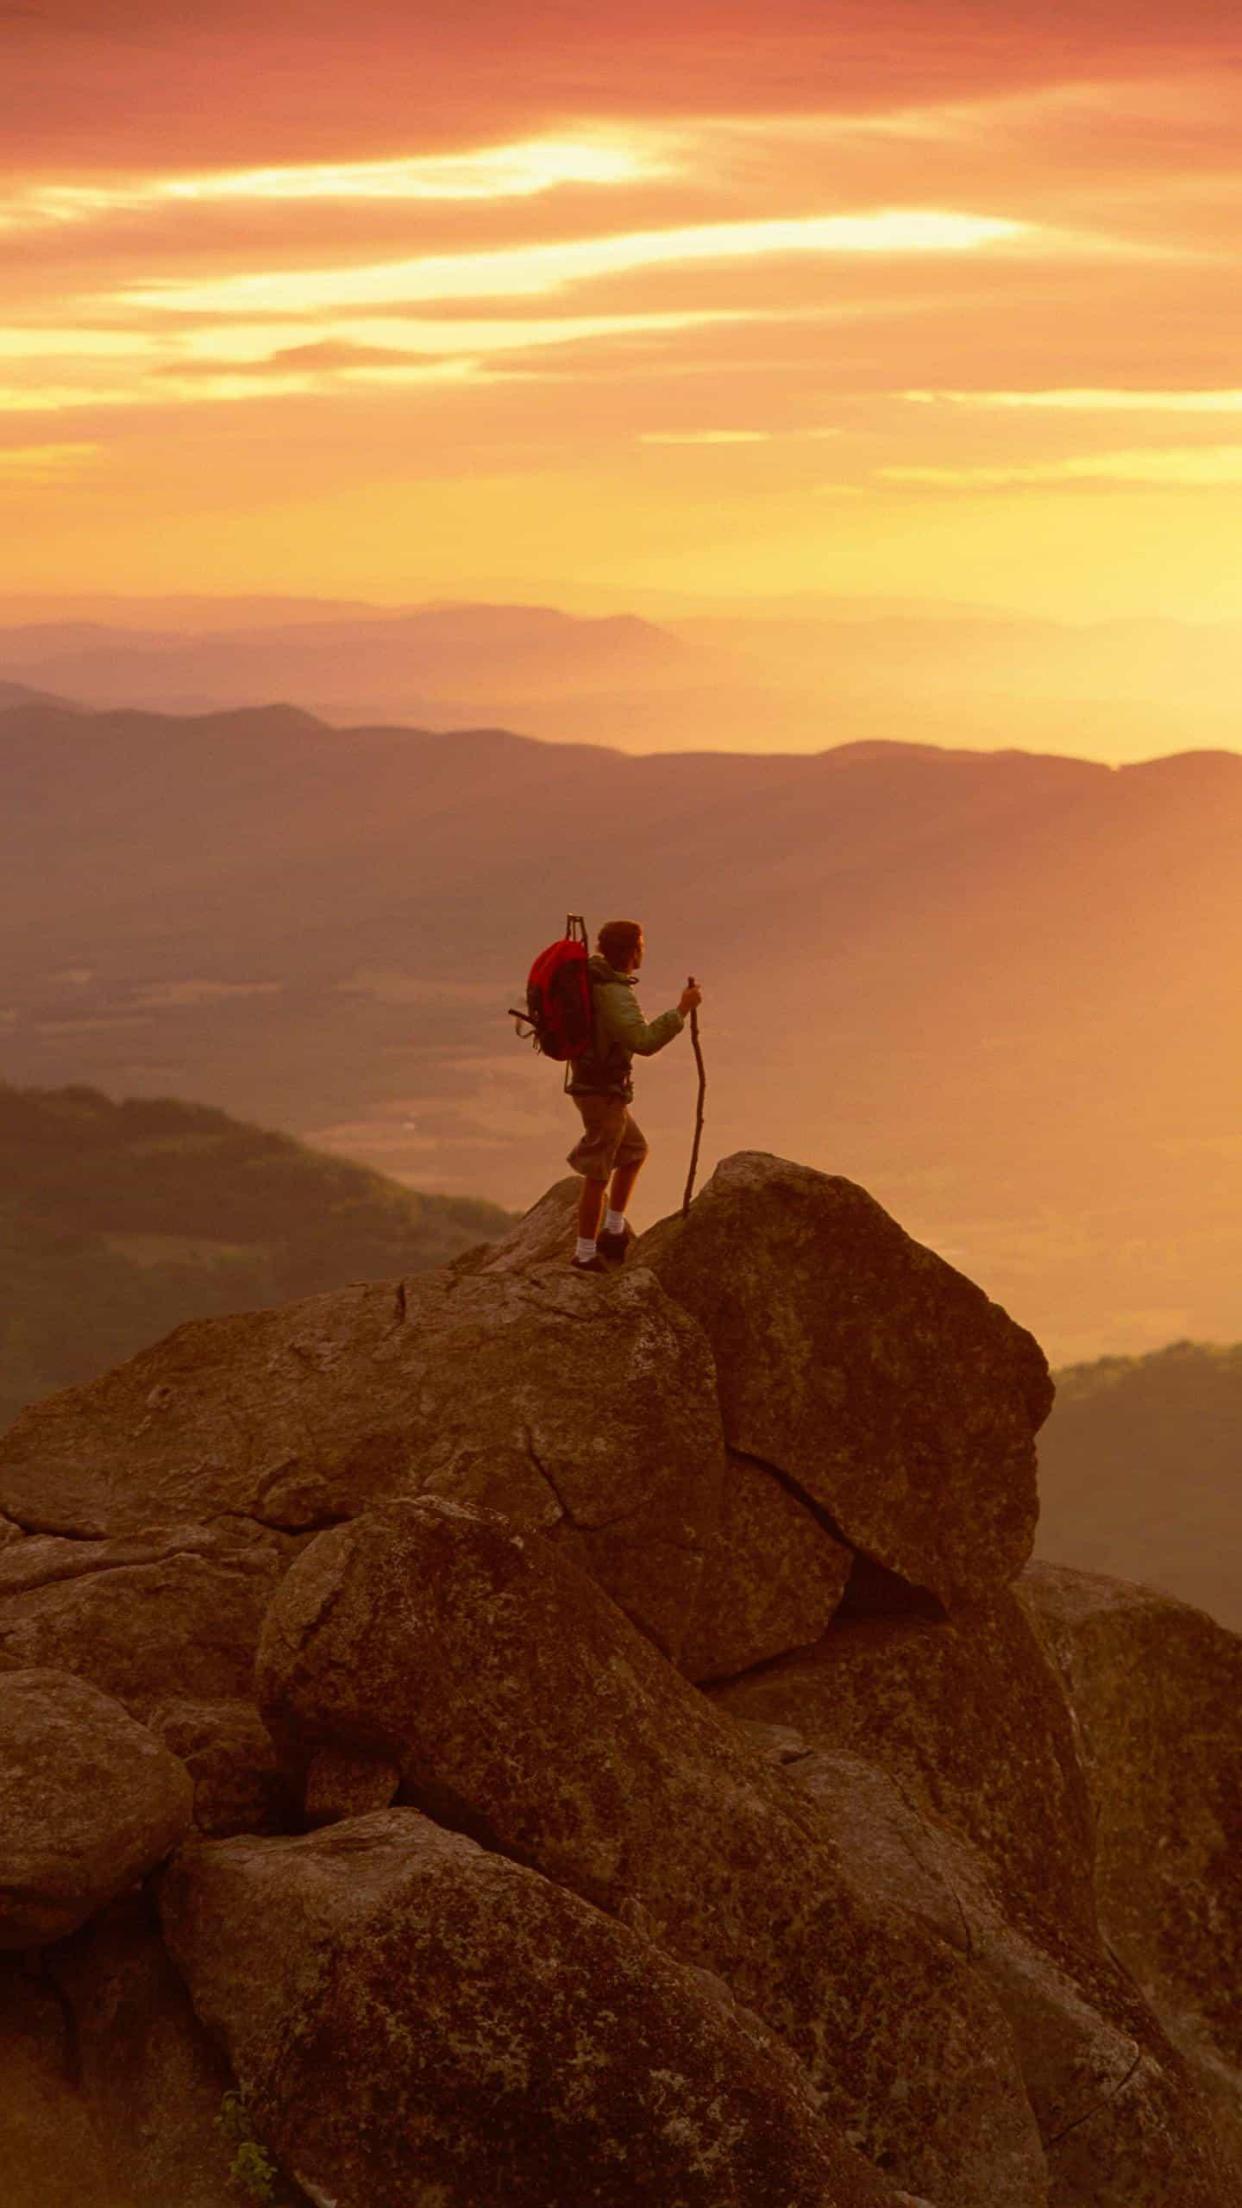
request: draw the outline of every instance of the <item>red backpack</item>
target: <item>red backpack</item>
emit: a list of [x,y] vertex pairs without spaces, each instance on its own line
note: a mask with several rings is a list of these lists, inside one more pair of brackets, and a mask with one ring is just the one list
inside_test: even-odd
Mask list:
[[510,1010],[515,1020],[529,1024],[535,1049],[555,1060],[563,1061],[588,1055],[594,1048],[594,1012],[587,968],[589,954],[586,925],[581,915],[567,915],[565,934],[536,957],[528,975],[526,1013]]

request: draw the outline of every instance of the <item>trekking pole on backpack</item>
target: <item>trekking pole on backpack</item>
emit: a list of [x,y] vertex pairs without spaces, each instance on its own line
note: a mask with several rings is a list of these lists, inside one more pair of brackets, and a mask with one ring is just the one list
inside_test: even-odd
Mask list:
[[[683,1218],[688,1212],[692,1197],[704,1118],[704,1107],[706,1091],[706,1076],[699,1037],[698,1008],[693,1006],[690,1015],[691,1037],[699,1078],[695,1128],[690,1166],[682,1206]],[[689,976],[688,987],[696,987],[694,976]]]

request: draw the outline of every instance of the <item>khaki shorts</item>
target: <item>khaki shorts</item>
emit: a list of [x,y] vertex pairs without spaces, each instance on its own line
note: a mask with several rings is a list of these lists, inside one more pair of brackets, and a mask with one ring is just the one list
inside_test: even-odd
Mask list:
[[584,1122],[584,1132],[568,1156],[569,1165],[590,1180],[607,1181],[614,1167],[639,1165],[648,1153],[648,1144],[621,1097],[598,1094],[583,1094],[572,1097]]

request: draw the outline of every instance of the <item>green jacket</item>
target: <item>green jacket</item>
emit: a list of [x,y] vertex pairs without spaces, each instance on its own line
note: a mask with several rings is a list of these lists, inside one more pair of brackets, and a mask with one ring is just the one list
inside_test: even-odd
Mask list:
[[674,1007],[647,1024],[634,995],[635,977],[618,972],[598,953],[590,958],[588,967],[595,1017],[595,1050],[589,1057],[571,1061],[570,1094],[616,1094],[629,1101],[633,1093],[631,1063],[633,1055],[650,1056],[662,1049],[684,1028],[684,1016]]

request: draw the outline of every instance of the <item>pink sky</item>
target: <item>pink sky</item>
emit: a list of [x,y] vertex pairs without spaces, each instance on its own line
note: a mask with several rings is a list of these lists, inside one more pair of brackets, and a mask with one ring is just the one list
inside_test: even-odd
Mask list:
[[540,595],[603,611],[665,592],[748,598],[821,590],[969,599],[1060,613],[1242,614],[1235,540],[1242,513],[1241,28],[1226,7],[934,5],[523,7],[487,0],[434,12],[394,6],[142,7],[111,4],[0,7],[6,154],[0,178],[0,591],[296,591],[402,600],[421,595]]

